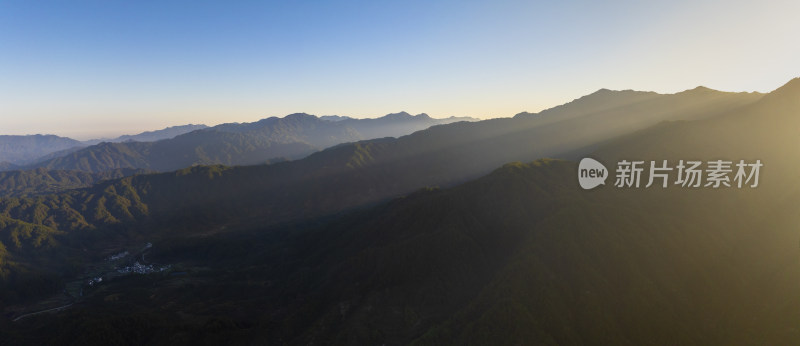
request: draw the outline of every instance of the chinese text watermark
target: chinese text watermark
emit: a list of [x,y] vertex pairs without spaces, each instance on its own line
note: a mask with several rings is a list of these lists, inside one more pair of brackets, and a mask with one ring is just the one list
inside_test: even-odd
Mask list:
[[[763,164],[759,159],[754,162],[717,160],[703,161],[681,160],[671,166],[668,160],[654,161],[621,160],[617,163],[614,175],[615,179],[614,186],[618,188],[634,188],[658,186],[666,188],[670,185],[693,188],[709,188],[716,189],[725,187],[748,188],[758,188],[760,171]],[[599,162],[590,158],[584,158],[579,165],[579,182],[582,188],[591,189],[599,185],[603,185],[609,174],[608,170]],[[646,179],[642,178],[646,173]]]

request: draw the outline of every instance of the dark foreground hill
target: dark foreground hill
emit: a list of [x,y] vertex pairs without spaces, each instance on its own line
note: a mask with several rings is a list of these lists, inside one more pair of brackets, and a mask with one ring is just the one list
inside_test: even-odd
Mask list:
[[[477,181],[446,190],[424,190],[384,205],[319,223],[190,237],[173,237],[156,241],[148,261],[177,266],[175,273],[122,277],[96,288],[85,288],[86,297],[78,305],[58,314],[33,317],[4,325],[1,340],[13,342],[84,344],[100,343],[241,344],[410,344],[429,345],[564,344],[791,344],[800,340],[797,285],[800,280],[796,225],[799,219],[791,204],[758,205],[762,190],[579,190],[574,178],[577,168],[572,162],[544,160],[528,164],[510,164]],[[788,204],[799,202],[797,189]]]

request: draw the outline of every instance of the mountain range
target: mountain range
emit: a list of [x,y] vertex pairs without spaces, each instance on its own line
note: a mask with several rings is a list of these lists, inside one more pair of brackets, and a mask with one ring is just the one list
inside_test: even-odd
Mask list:
[[[664,95],[644,92],[602,90],[567,104],[536,114],[521,114],[511,119],[495,119],[478,122],[463,122],[434,127],[395,139],[388,138],[337,145],[299,160],[267,165],[232,168],[218,166],[185,168],[172,173],[142,176],[113,182],[113,187],[99,185],[90,190],[79,192],[92,202],[109,191],[133,190],[151,213],[173,216],[183,214],[188,205],[206,204],[205,217],[211,219],[218,217],[259,218],[271,224],[334,213],[361,205],[378,202],[426,186],[448,186],[476,178],[507,162],[533,160],[543,157],[569,156],[577,152],[590,152],[594,145],[626,133],[654,125],[664,120],[683,120],[700,119],[756,102],[761,94],[710,92],[688,92]],[[50,161],[46,168],[92,171],[92,162],[105,162],[105,170],[129,167],[157,168],[193,166],[194,156],[182,163],[181,148],[201,146],[223,151],[230,147],[211,141],[220,138],[243,138],[241,134],[266,129],[268,138],[279,138],[275,133],[299,133],[285,130],[306,122],[322,123],[318,118],[303,113],[280,118],[270,118],[257,123],[222,125],[216,130],[204,130],[153,143],[116,143],[93,146],[89,159],[74,154]],[[101,226],[104,220],[113,222],[136,214],[120,206],[121,215],[97,218],[101,224],[59,217],[50,220],[56,225],[64,223],[89,227]],[[58,165],[66,160],[87,165],[76,167]],[[140,201],[123,199],[123,205],[133,207]],[[121,201],[114,192],[102,200]],[[71,206],[61,203],[59,208],[82,209],[86,206]],[[78,214],[60,210],[61,217]],[[140,192],[139,186],[158,186]],[[315,144],[321,144],[327,137],[317,138]],[[301,125],[301,129],[316,129],[309,125]],[[82,203],[79,198],[72,197],[71,202]],[[203,189],[194,188],[193,184],[201,184]],[[149,155],[153,146],[160,148]],[[319,133],[306,130],[303,134]]]
[[[6,307],[56,293],[77,281],[82,294],[68,299],[75,305],[56,315],[39,315],[12,322],[27,310],[6,308],[7,320],[0,320],[0,340],[8,343],[337,344],[489,345],[496,344],[793,344],[800,341],[800,264],[797,260],[800,190],[796,160],[800,157],[800,78],[768,94],[725,93],[703,88],[667,95],[646,92],[602,90],[543,112],[519,114],[513,118],[436,126],[404,136],[338,144],[300,159],[246,167],[196,166],[165,173],[138,175],[100,182],[91,187],[35,197],[0,198],[0,268],[4,276],[0,299]],[[578,187],[576,162],[544,157],[571,158],[594,157],[610,167],[622,160],[760,160],[765,163],[758,189],[617,188],[610,184],[587,192]],[[174,265],[172,273],[120,277],[93,288],[86,284],[86,272],[117,252],[133,249],[146,242],[153,248],[136,260]],[[302,114],[289,120],[315,121]]]
[[[250,123],[229,123],[191,131],[197,125],[190,125],[165,129],[160,131],[120,137],[117,142],[103,142],[83,148],[73,147],[39,158],[37,162],[16,168],[21,169],[45,168],[59,170],[71,170],[95,173],[122,168],[142,169],[160,171],[171,171],[195,165],[223,164],[228,165],[249,165],[300,158],[322,149],[341,143],[375,138],[400,136],[435,125],[461,121],[475,121],[470,118],[458,118],[434,119],[424,114],[414,116],[402,112],[375,119],[348,119],[340,121],[328,121],[303,113],[292,114],[282,118],[273,117]],[[183,132],[187,132],[173,137],[151,142],[130,141],[138,139],[158,138]]]
[[[401,112],[374,119],[358,119],[339,117],[340,121],[333,122],[305,114],[293,114],[283,118],[274,117],[251,123],[231,123],[208,128],[203,125],[189,125],[172,127],[131,136],[123,136],[107,142],[102,142],[87,147],[75,146],[41,156],[31,164],[21,166],[9,163],[0,165],[0,171],[15,171],[5,175],[8,184],[0,184],[0,195],[18,195],[23,192],[30,195],[90,186],[100,180],[88,177],[101,177],[116,176],[121,172],[132,174],[138,172],[169,171],[201,164],[216,164],[241,165],[274,162],[305,156],[317,150],[345,142],[368,138],[400,136],[434,125],[463,121],[473,121],[477,119],[452,117],[444,119],[434,119],[424,114],[414,116]],[[63,177],[70,174],[70,179],[52,179],[53,175]],[[146,139],[161,139],[153,142],[138,142]],[[13,181],[7,180],[16,177]]]
[[88,146],[104,142],[119,142],[138,141],[142,142],[153,141],[170,138],[199,129],[207,128],[206,125],[188,125],[174,126],[159,130],[143,132],[135,135],[125,135],[112,139],[97,139],[85,141],[80,141],[69,138],[52,135],[0,136],[0,171],[16,170],[46,160],[62,156]]

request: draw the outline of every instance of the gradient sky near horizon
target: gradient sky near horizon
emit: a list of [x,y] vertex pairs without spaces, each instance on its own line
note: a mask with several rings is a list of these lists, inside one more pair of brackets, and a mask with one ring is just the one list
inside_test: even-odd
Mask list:
[[108,137],[188,123],[246,122],[298,112],[371,118],[402,110],[434,116],[508,117],[522,111],[536,111],[562,104],[601,88],[647,90],[670,93],[702,85],[719,90],[769,92],[800,74],[799,20],[800,4],[796,1],[676,1],[647,2],[637,1],[250,1],[56,1],[0,0],[0,134],[50,133],[81,139]]

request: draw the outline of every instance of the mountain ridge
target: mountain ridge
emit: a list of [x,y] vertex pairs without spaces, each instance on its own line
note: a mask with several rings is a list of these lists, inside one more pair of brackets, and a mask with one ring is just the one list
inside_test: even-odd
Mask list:
[[83,141],[84,144],[89,145],[98,144],[104,142],[126,142],[130,141],[143,142],[152,142],[164,139],[174,138],[179,135],[193,131],[208,128],[208,126],[201,124],[187,124],[185,125],[179,125],[171,126],[158,130],[146,131],[133,135],[124,135],[110,139],[95,139]]
[[[288,222],[298,218],[297,210],[304,210],[303,217],[319,216],[340,212],[352,207],[378,202],[410,191],[421,186],[448,186],[476,178],[507,162],[533,160],[545,156],[555,156],[578,149],[593,150],[588,145],[612,138],[629,130],[605,124],[638,119],[631,128],[645,128],[665,118],[694,118],[711,108],[720,112],[741,107],[761,98],[756,95],[723,94],[707,97],[703,103],[689,97],[687,102],[676,102],[682,95],[647,96],[648,103],[643,104],[638,94],[621,93],[629,98],[627,103],[616,100],[612,111],[584,112],[585,107],[579,105],[576,116],[570,116],[560,122],[542,121],[540,117],[512,119],[496,119],[473,123],[464,122],[437,126],[395,139],[373,140],[340,145],[313,154],[301,160],[258,166],[231,168],[209,167],[195,167],[153,176],[139,176],[97,186],[79,193],[91,199],[104,195],[106,189],[117,183],[115,190],[137,189],[141,186],[161,186],[156,190],[149,188],[135,195],[146,200],[123,202],[130,205],[150,205],[148,209],[165,215],[180,215],[179,210],[204,203],[215,206],[206,217],[226,219],[232,213],[246,219],[253,217],[268,219],[270,223]],[[57,229],[69,224],[82,224],[68,218],[53,219],[52,225]],[[661,108],[642,120],[641,114],[648,106]],[[129,147],[124,144],[117,143],[105,147],[123,152]],[[29,220],[26,212],[19,211],[11,216]],[[66,210],[84,208],[79,205],[62,205]],[[95,228],[107,224],[99,218],[100,224],[88,226]],[[109,195],[106,200],[119,200],[117,195]],[[140,160],[141,156],[131,155],[130,161]],[[315,196],[314,200],[307,200],[300,196]],[[192,134],[210,133],[203,129]],[[287,199],[279,196],[299,196]],[[183,197],[192,203],[181,202]],[[566,129],[573,129],[565,136]],[[204,187],[199,189],[191,184]]]
[[395,118],[389,115],[374,119],[346,119],[332,122],[304,113],[292,113],[283,118],[272,117],[249,123],[228,123],[189,132],[172,138],[145,144],[134,142],[121,143],[112,151],[107,150],[108,146],[102,143],[24,167],[28,169],[42,167],[50,169],[75,170],[90,172],[101,172],[108,169],[129,168],[169,171],[200,164],[251,165],[304,157],[316,151],[342,143],[365,139],[400,136],[435,125],[465,120],[461,118],[434,119],[426,116],[414,116]]

